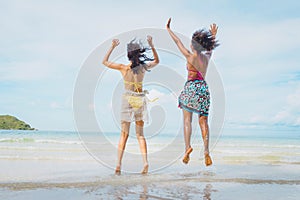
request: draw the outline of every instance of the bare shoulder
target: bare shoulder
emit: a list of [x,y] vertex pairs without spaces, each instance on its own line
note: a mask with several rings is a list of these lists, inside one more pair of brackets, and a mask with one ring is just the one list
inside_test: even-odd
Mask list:
[[126,74],[131,68],[132,63],[130,63],[126,65],[124,64],[123,63],[120,69],[120,71],[124,77]]
[[189,62],[192,66],[193,65],[197,64],[199,59],[197,55],[195,54],[190,54],[187,58],[188,64]]

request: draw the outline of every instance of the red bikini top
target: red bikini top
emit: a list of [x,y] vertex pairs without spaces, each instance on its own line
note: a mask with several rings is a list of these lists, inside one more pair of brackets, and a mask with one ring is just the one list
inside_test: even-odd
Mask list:
[[188,68],[187,66],[187,70],[192,72],[196,72],[197,73],[197,77],[188,76],[188,78],[192,78],[192,80],[204,80],[204,79],[201,72],[196,70],[192,70],[188,69]]

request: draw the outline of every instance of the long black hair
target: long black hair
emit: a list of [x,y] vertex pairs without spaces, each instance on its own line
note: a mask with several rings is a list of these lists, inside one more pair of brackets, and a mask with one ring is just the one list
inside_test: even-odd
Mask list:
[[215,40],[215,39],[210,32],[211,31],[206,31],[203,29],[199,29],[201,30],[198,30],[193,33],[192,40],[191,42],[194,49],[199,53],[200,53],[203,51],[210,51],[214,49],[218,46],[219,46],[218,41]]
[[152,61],[155,59],[147,57],[146,52],[151,49],[149,48],[147,48],[142,45],[141,41],[136,41],[136,39],[134,39],[128,43],[127,46],[127,55],[128,59],[132,62],[131,69],[132,69],[134,73],[138,73],[138,71],[139,71],[137,67],[139,66],[143,66],[143,67],[146,71],[150,71],[145,67],[146,61]]

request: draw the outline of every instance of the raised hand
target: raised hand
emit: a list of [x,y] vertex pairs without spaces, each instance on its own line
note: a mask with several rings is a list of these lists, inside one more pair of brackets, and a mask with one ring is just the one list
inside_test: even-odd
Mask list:
[[114,48],[120,44],[119,40],[117,39],[113,39],[112,42],[112,47]]
[[149,45],[150,46],[151,46],[152,48],[153,44],[152,36],[148,35],[147,37],[147,41]]
[[210,25],[210,33],[213,34],[211,35],[215,37],[217,33],[218,29],[218,26],[214,23]]
[[170,29],[171,18],[169,18],[166,26],[167,29]]

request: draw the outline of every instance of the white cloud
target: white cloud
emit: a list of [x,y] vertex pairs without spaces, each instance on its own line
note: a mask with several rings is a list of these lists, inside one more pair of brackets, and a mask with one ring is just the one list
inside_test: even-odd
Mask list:
[[285,20],[269,23],[265,22],[252,24],[249,23],[241,24],[240,21],[226,24],[220,25],[220,29],[218,35],[222,46],[217,49],[219,57],[225,59],[227,57],[235,59],[235,61],[239,61],[243,60],[248,59],[248,62],[252,62],[257,59],[263,59],[268,56],[276,54],[280,55],[284,51],[296,49],[300,44],[300,40],[297,38],[300,34],[300,19],[289,19]]
[[42,80],[49,77],[53,76],[53,72],[52,65],[49,63],[37,60],[35,61],[14,62],[6,63],[4,67],[3,65],[0,69],[0,79],[1,81],[14,80],[14,81],[19,80],[17,81],[29,80],[33,81],[38,80]]
[[57,102],[51,102],[50,105],[51,108],[54,109],[60,109],[61,107],[61,105]]
[[291,119],[292,115],[291,117],[291,113],[286,110],[285,110],[278,112],[272,119],[271,117],[271,121],[275,123],[282,123],[287,122],[287,120]]
[[297,90],[293,93],[287,96],[287,101],[289,107],[290,105],[291,109],[291,110],[295,110],[300,111],[300,85]]
[[164,93],[159,91],[155,89],[151,89],[150,91],[149,89],[149,94],[147,96],[149,99],[151,101],[156,100],[152,103],[157,104],[172,104],[177,103],[177,98],[174,94],[170,93]]
[[266,117],[265,117],[261,115],[257,115],[250,117],[249,122],[254,124],[264,122],[262,121],[266,121]]
[[278,20],[271,22],[261,21],[254,24],[249,24],[249,21],[243,24],[239,20],[235,21],[220,25],[219,36],[221,46],[216,49],[214,57],[224,82],[226,98],[228,122],[237,126],[240,124],[244,126],[271,126],[275,125],[294,126],[297,122],[297,116],[299,116],[299,103],[298,88],[299,81],[295,74],[299,71],[298,67],[299,59],[294,56],[299,48],[300,42],[297,37],[300,33],[300,19],[291,19]]
[[291,94],[287,96],[286,100],[286,104],[282,109],[282,110],[278,112],[272,120],[275,123],[284,123],[290,125],[300,125],[299,121],[300,109],[300,102],[299,104],[300,96],[300,84],[297,89]]
[[294,125],[296,126],[300,126],[300,117],[298,117],[295,121]]
[[[249,110],[246,111],[246,115],[243,115],[240,120],[236,120],[237,116],[229,118],[229,123],[235,124],[242,124],[246,126],[249,125],[254,125],[258,127],[265,126],[281,125],[282,126],[300,126],[300,106],[299,102],[300,96],[300,85],[296,86],[291,94],[287,95],[282,103],[276,102],[271,101],[272,97],[269,97],[265,103],[253,110],[254,114],[250,114],[253,108],[251,105]],[[273,100],[277,97],[280,92],[273,94]],[[266,105],[270,105],[267,109],[263,109]],[[252,105],[256,106],[257,104]],[[245,113],[245,108],[244,111]]]
[[91,111],[95,111],[95,105],[93,104],[89,104],[88,107],[89,110]]
[[[51,101],[50,104],[50,108],[55,109],[61,109],[68,110],[70,111],[72,107],[72,105],[69,98],[68,98],[64,101]],[[38,106],[39,105],[35,102],[31,102],[30,104],[34,106]],[[94,109],[93,105],[92,104],[87,107],[90,109]],[[41,103],[39,99],[39,103],[41,106]]]

